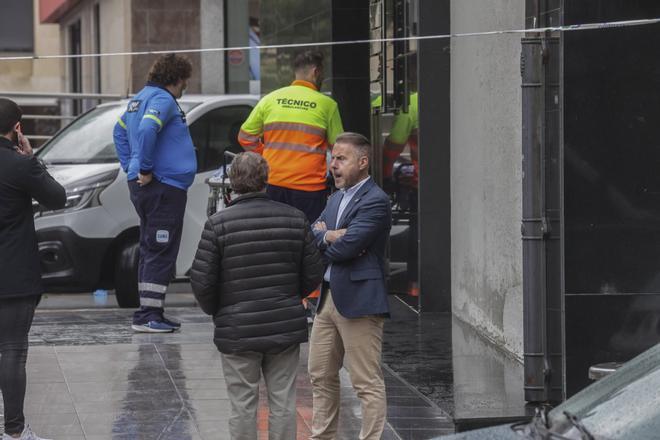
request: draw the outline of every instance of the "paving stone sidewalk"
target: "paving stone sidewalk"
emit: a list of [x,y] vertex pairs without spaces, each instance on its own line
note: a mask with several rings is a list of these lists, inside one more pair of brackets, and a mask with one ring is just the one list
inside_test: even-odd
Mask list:
[[[28,420],[38,434],[59,440],[153,439],[228,440],[227,424],[230,408],[226,393],[219,354],[212,343],[212,323],[195,306],[167,309],[171,316],[183,322],[183,331],[173,334],[134,334],[128,325],[130,312],[118,309],[58,310],[38,310],[30,337],[31,343],[28,365],[28,392],[26,406]],[[451,418],[385,367],[388,398],[388,424],[382,439],[422,440],[453,432]],[[342,401],[340,421],[340,439],[357,439],[360,425],[360,407],[346,372],[342,370]],[[307,345],[303,345],[298,377],[298,439],[309,439],[312,401],[307,369]],[[267,406],[262,387],[259,415],[259,439],[267,439]]]

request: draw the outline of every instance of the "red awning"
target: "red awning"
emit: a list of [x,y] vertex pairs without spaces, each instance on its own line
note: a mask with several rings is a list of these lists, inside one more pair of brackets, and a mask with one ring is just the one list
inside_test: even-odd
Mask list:
[[39,0],[39,17],[41,23],[58,23],[60,19],[76,5],[81,1],[79,0]]

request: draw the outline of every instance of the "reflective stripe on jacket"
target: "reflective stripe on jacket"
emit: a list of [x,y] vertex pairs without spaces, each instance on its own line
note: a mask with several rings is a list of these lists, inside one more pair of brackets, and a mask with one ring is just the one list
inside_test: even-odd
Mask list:
[[125,112],[119,119],[115,126],[113,135],[116,149],[121,166],[127,173],[129,180],[137,179],[139,173],[145,174],[151,171],[157,181],[185,190],[193,183],[197,169],[197,159],[185,115],[169,91],[155,83],[148,83],[128,104]]
[[304,191],[318,191],[326,188],[327,163],[326,158],[329,146],[343,130],[337,104],[333,99],[321,93],[309,82],[297,80],[292,85],[277,90],[267,95],[259,102],[241,128],[238,137],[238,141],[246,151],[253,151],[263,155],[270,167],[269,184]]

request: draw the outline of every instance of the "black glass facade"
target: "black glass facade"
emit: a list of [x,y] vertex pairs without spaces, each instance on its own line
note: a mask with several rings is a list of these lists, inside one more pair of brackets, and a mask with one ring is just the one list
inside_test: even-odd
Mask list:
[[[657,122],[660,117],[656,91],[660,88],[660,62],[655,49],[660,47],[660,25],[564,33],[564,155],[565,287],[567,392],[569,396],[589,383],[586,372],[593,363],[627,360],[660,340],[659,318],[660,306],[660,126]],[[660,17],[660,4],[649,0],[620,1],[603,0],[586,2],[565,2],[564,18],[567,24]]]
[[[390,248],[390,291],[418,311],[423,303],[426,311],[450,310],[449,175],[449,40],[430,40],[421,43],[415,41],[325,46],[317,47],[326,54],[325,78],[322,91],[331,95],[338,103],[345,130],[370,135],[374,150],[371,173],[391,197],[394,220]],[[411,36],[449,32],[449,1],[423,0],[367,0],[360,2],[345,0],[323,0],[314,3],[295,0],[284,0],[275,2],[259,2],[259,25],[261,44],[267,45],[360,40]],[[261,50],[261,93],[265,94],[292,81],[291,59],[299,47]],[[424,153],[420,140],[425,137],[420,128],[425,124],[428,128],[426,138],[433,148]],[[425,47],[426,70],[423,74],[418,67],[422,62],[419,52]],[[420,229],[426,224],[427,246],[420,241]],[[424,86],[432,98],[424,101],[421,91]],[[422,292],[422,284],[428,286],[426,298]]]
[[[419,169],[420,146],[419,139],[419,103],[417,42],[413,40],[371,44],[371,79],[372,137],[375,149],[375,166],[374,173],[392,199],[393,225],[390,243],[390,291],[418,310],[420,306],[419,268],[419,225],[418,221]],[[370,13],[371,37],[375,39],[417,36],[419,1],[373,0],[371,4]]]
[[[311,2],[306,2],[298,0],[279,0],[277,1],[262,1],[260,5],[260,27],[262,43],[268,45],[288,44],[297,43],[301,44],[332,41],[332,0],[319,0]],[[295,54],[302,49],[292,48],[263,50],[261,54],[261,93],[265,94],[290,83],[294,76],[291,65]],[[331,46],[318,47],[326,56],[326,79],[321,90],[332,93],[332,76],[327,74],[332,71]]]
[[[544,112],[553,111],[544,128],[554,139],[547,156],[552,172],[546,176],[548,185],[556,190],[551,220],[562,220],[561,228],[553,223],[553,239],[559,242],[556,232],[561,229],[561,247],[547,262],[547,285],[554,302],[541,305],[552,311],[553,334],[565,350],[552,349],[553,356],[563,357],[566,369],[560,372],[568,396],[588,384],[587,369],[594,363],[627,359],[660,340],[660,263],[660,146],[659,112],[655,92],[660,84],[660,61],[653,49],[660,45],[659,25],[567,32],[552,41],[550,61],[553,66]],[[450,239],[450,87],[449,68],[451,43],[449,39],[319,47],[327,56],[325,91],[338,101],[345,129],[371,135],[374,151],[372,174],[391,197],[394,221],[390,245],[390,290],[410,306],[422,311],[450,311],[451,244]],[[438,0],[367,0],[363,2],[284,0],[260,3],[260,43],[267,45],[449,34],[450,1]],[[543,11],[528,14],[526,27],[600,22],[660,16],[660,6],[653,0],[526,1],[528,12],[543,5]],[[267,93],[292,81],[291,58],[297,49],[269,49],[261,52],[261,93]],[[542,326],[537,321],[530,321],[529,326]]]
[[[394,224],[391,240],[389,288],[416,309],[419,305],[419,229],[417,221],[419,177],[419,118],[417,76],[417,42],[319,46],[326,56],[325,77],[322,91],[330,94],[338,103],[345,130],[371,135],[374,151],[372,174],[392,198]],[[314,2],[289,1],[260,2],[260,32],[262,44],[269,45],[354,40],[366,40],[370,36],[375,38],[412,36],[417,34],[419,1],[372,0],[358,3],[339,0],[325,0]],[[291,82],[293,76],[291,61],[298,48],[265,49],[261,54],[261,93],[265,94]]]

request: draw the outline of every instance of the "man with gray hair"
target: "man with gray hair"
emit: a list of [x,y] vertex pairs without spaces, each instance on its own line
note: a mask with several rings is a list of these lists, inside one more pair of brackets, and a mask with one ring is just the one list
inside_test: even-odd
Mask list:
[[337,438],[340,401],[339,372],[343,365],[348,370],[352,384],[361,402],[362,424],[359,440],[380,440],[386,420],[386,391],[381,365],[382,341],[384,320],[389,314],[385,277],[386,271],[385,256],[391,224],[391,209],[389,197],[376,184],[369,174],[371,145],[364,135],[347,132],[339,135],[333,148],[330,167],[338,191],[329,200],[325,209],[313,227],[323,261],[326,266],[317,315],[311,332],[308,368],[312,385],[313,399],[312,440],[328,440]]
[[301,300],[316,288],[322,280],[323,267],[307,218],[302,212],[285,204],[271,200],[265,191],[268,175],[268,166],[264,158],[254,153],[241,153],[233,161],[229,174],[232,188],[238,196],[223,210],[210,217],[205,226],[191,271],[192,289],[203,311],[213,317],[215,325],[214,341],[220,352],[232,411],[229,423],[231,439],[257,440],[257,422],[258,387],[262,373],[267,387],[269,403],[269,440],[290,440],[296,438],[296,393],[295,382],[299,359],[299,344],[308,340],[307,321]]

